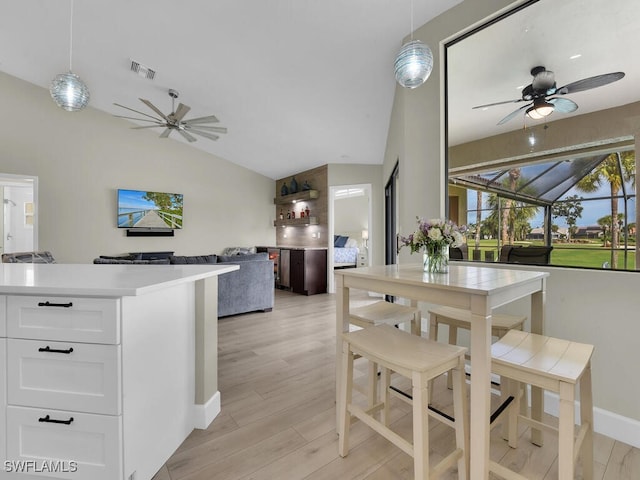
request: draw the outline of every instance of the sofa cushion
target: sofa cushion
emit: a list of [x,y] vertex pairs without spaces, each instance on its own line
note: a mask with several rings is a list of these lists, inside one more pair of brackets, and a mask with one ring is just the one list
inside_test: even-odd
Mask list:
[[217,263],[217,257],[214,253],[209,255],[182,256],[170,256],[170,264],[213,264]]
[[260,260],[269,260],[268,253],[266,252],[262,252],[253,254],[229,255],[218,255],[218,263],[234,263],[251,261]]

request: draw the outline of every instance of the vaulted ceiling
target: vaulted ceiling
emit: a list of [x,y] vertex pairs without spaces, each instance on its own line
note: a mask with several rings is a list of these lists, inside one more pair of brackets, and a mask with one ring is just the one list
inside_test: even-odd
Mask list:
[[[202,138],[191,145],[275,179],[326,163],[382,164],[395,86],[393,63],[403,39],[411,30],[411,0],[190,0],[186,1],[152,0],[74,0],[72,68],[88,85],[91,95],[90,106],[112,114],[128,114],[113,102],[152,114],[138,98],[148,99],[166,114],[172,109],[168,89],[178,90],[179,100],[192,108],[186,119],[215,114],[228,132],[215,142]],[[0,0],[0,70],[47,89],[54,76],[69,69],[70,0]],[[418,27],[461,1],[457,0],[413,0],[413,26]],[[129,70],[132,59],[157,71],[154,80],[145,79]],[[142,130],[139,135],[159,135],[163,130]],[[175,134],[159,141],[186,141]],[[130,128],[133,123],[122,119],[122,128]]]

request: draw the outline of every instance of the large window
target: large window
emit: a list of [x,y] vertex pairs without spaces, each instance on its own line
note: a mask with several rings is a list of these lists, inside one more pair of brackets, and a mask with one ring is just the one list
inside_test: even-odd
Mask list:
[[[544,262],[554,265],[619,270],[640,270],[640,251],[635,247],[638,241],[635,174],[639,164],[634,155],[640,148],[637,118],[640,111],[640,64],[627,55],[628,39],[637,35],[637,24],[630,20],[640,15],[640,3],[627,0],[522,0],[479,25],[474,25],[446,43],[443,54],[445,109],[445,157],[448,174],[448,196],[457,201],[459,222],[469,224],[468,259],[499,260],[545,252]],[[524,253],[522,246],[541,247]],[[455,209],[456,202],[449,202],[449,207]]]
[[450,177],[450,181],[465,193],[461,196],[466,202],[467,244],[471,252],[470,257],[478,260],[499,259],[502,245],[532,246],[553,246],[549,264],[563,266],[635,270],[636,223],[635,156],[633,150],[518,166]]

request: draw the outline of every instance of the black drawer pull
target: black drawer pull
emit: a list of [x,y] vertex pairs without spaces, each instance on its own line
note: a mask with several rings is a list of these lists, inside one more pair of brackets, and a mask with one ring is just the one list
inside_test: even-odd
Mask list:
[[38,306],[43,307],[58,307],[69,308],[73,306],[73,302],[65,303],[52,303],[48,301],[45,302],[40,302],[39,301]]
[[40,422],[52,423],[69,425],[74,421],[74,417],[70,417],[69,420],[61,420],[51,419],[49,415],[44,416],[46,417],[42,417],[37,420]]
[[69,354],[73,352],[73,348],[71,346],[70,348],[65,350],[57,349],[52,349],[48,346],[44,347],[42,347],[37,350],[40,352],[58,353]]

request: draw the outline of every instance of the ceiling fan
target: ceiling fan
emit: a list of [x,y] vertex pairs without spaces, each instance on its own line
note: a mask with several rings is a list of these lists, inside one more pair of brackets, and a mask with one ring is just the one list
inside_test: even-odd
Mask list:
[[523,89],[521,98],[517,99],[476,106],[472,109],[486,108],[509,103],[531,102],[514,111],[500,120],[497,125],[501,125],[516,117],[524,109],[526,115],[533,119],[541,119],[556,111],[563,113],[569,113],[574,111],[579,107],[576,103],[566,98],[559,97],[556,95],[564,95],[578,92],[606,85],[621,79],[625,76],[625,72],[617,72],[604,74],[586,78],[570,83],[560,88],[556,88],[555,76],[553,72],[548,70],[543,66],[536,66],[530,72],[533,77],[532,83]]
[[131,127],[137,129],[155,128],[160,127],[166,129],[160,134],[160,138],[166,138],[170,135],[172,131],[176,131],[181,135],[189,142],[194,142],[198,139],[192,135],[198,135],[211,140],[216,140],[220,137],[211,132],[227,134],[227,129],[223,127],[204,125],[210,123],[218,123],[219,121],[217,117],[213,115],[195,118],[188,120],[182,120],[192,107],[180,103],[175,109],[175,100],[180,94],[175,90],[169,88],[168,93],[172,100],[172,112],[166,115],[148,100],[140,98],[141,101],[157,114],[159,118],[116,103],[113,104],[148,118],[137,118],[125,116],[115,115],[116,117],[145,122],[154,123],[150,125]]

